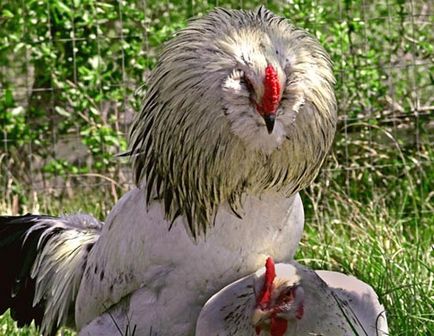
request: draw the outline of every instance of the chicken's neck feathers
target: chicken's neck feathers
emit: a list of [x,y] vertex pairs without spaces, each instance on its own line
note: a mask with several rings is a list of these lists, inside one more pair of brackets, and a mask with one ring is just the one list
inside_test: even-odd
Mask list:
[[[193,237],[205,232],[212,224],[219,205],[227,201],[235,211],[240,209],[243,194],[258,195],[270,190],[281,191],[288,196],[309,185],[316,175],[332,142],[336,121],[336,104],[332,86],[334,82],[329,59],[325,51],[313,37],[264,9],[253,12],[220,10],[192,22],[165,45],[159,61],[151,76],[143,108],[132,127],[130,143],[136,183],[146,186],[150,195],[164,200],[166,216],[171,220],[178,215],[185,215]],[[234,86],[225,86],[226,80],[236,71],[252,72],[260,97],[263,68],[268,63],[274,64],[282,84],[282,99],[273,134],[269,134],[260,115],[252,110],[252,105],[248,98]]]

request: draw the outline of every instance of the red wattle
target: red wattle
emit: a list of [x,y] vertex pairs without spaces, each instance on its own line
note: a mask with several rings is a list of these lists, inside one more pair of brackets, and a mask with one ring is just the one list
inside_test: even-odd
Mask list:
[[261,332],[262,328],[259,326],[257,326],[255,327],[256,335],[259,335]]
[[276,317],[272,317],[271,319],[270,334],[272,336],[283,336],[285,333],[287,329],[288,325],[288,321],[284,319]]
[[297,309],[296,312],[296,318],[298,319],[302,319],[302,318],[304,314],[304,305],[302,304],[300,304]]

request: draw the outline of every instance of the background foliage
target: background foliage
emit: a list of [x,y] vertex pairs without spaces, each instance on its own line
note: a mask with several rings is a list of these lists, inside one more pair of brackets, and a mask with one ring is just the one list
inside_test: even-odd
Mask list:
[[[329,52],[334,60],[340,116],[339,128],[333,152],[316,182],[304,195],[307,217],[306,235],[298,257],[313,267],[330,268],[352,273],[373,285],[386,305],[393,335],[427,335],[434,332],[432,308],[434,304],[432,259],[433,215],[433,69],[433,4],[425,1],[384,0],[380,1],[304,1],[191,1],[126,0],[110,1],[78,0],[5,0],[0,3],[0,190],[0,211],[12,213],[34,211],[58,213],[68,211],[87,210],[103,218],[120,195],[131,186],[128,165],[113,155],[126,149],[126,133],[134,113],[139,110],[141,98],[136,89],[146,90],[146,80],[156,60],[160,45],[178,29],[186,25],[188,18],[204,14],[213,7],[254,8],[262,4],[314,34]],[[16,327],[4,321],[4,334],[10,335]]]

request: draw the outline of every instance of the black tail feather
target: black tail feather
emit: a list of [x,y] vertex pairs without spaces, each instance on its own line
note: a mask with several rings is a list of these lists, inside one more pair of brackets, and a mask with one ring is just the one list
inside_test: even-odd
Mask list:
[[35,279],[32,279],[30,275],[32,266],[37,256],[37,251],[43,247],[38,245],[39,239],[43,229],[34,231],[25,240],[27,231],[41,219],[52,219],[55,217],[28,214],[23,216],[0,216],[0,266],[3,271],[0,277],[0,314],[2,314],[8,309],[10,309],[11,317],[16,320],[19,327],[28,325],[34,320],[36,325],[40,327],[44,313],[44,303],[40,302],[35,306],[33,306],[33,300],[35,292]]

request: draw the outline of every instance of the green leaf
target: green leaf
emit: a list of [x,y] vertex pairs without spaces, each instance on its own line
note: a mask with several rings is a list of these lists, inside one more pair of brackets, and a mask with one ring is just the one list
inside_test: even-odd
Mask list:
[[5,90],[4,99],[4,103],[6,108],[11,107],[13,107],[15,102],[13,96],[11,89],[7,89]]
[[2,18],[13,18],[14,16],[14,14],[10,11],[8,9],[4,9],[2,12]]
[[66,117],[70,117],[71,114],[62,107],[58,106],[57,106],[54,108],[57,113],[62,116]]
[[16,107],[11,109],[11,115],[15,117],[20,116],[18,115],[23,115],[25,111],[24,107],[20,106]]
[[72,12],[70,8],[62,2],[57,0],[56,5],[59,9],[62,12],[70,15]]

